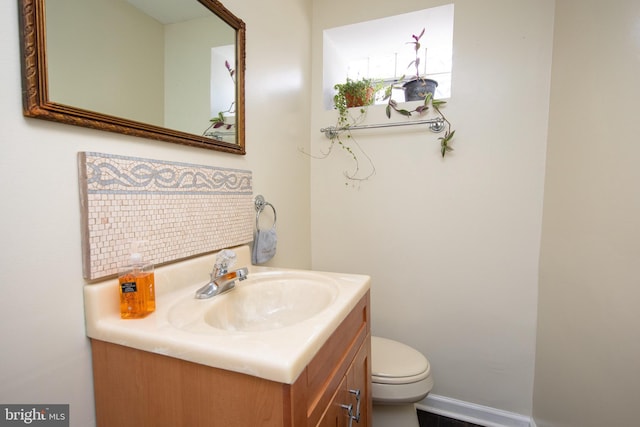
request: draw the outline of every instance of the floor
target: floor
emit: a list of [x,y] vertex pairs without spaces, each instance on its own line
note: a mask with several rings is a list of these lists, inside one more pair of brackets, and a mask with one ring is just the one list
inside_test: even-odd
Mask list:
[[457,420],[439,415],[427,412],[421,410],[417,410],[418,418],[420,427],[483,427],[476,424]]

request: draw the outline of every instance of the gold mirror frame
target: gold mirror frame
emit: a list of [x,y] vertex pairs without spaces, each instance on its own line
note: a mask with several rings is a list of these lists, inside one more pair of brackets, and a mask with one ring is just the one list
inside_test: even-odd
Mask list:
[[217,0],[197,0],[236,31],[236,119],[237,144],[229,143],[197,135],[83,109],[49,101],[46,44],[45,0],[20,0],[20,27],[23,93],[23,112],[25,116],[140,137],[237,154],[245,154],[245,102],[244,85],[246,24],[234,15]]

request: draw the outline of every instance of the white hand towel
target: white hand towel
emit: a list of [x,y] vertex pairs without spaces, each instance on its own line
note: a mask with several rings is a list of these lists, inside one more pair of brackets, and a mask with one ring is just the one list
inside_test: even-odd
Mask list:
[[275,226],[268,230],[256,230],[252,253],[252,263],[255,265],[264,263],[270,260],[276,254],[277,236]]

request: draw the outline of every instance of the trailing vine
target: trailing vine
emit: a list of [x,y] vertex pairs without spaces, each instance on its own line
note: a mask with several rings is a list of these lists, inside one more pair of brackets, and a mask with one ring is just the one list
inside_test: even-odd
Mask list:
[[455,130],[451,130],[451,124],[440,108],[445,105],[447,101],[433,99],[433,95],[430,93],[427,94],[423,103],[412,110],[409,110],[399,107],[397,102],[391,98],[391,91],[394,86],[389,86],[386,90],[385,97],[389,99],[386,108],[386,114],[388,118],[391,118],[391,112],[392,110],[406,117],[410,117],[415,113],[419,115],[424,115],[429,109],[430,104],[436,113],[445,124],[445,132],[443,136],[438,138],[441,146],[441,154],[443,158],[446,153],[454,149],[449,145],[455,134]]
[[[346,110],[344,115],[340,114],[335,127],[328,131],[329,140],[329,144],[326,151],[321,150],[319,155],[307,154],[316,159],[324,159],[328,157],[336,146],[345,152],[354,162],[354,168],[352,171],[344,170],[343,174],[347,181],[344,185],[356,184],[360,182],[368,180],[376,174],[376,169],[374,163],[366,152],[362,149],[357,141],[353,136],[350,129],[353,126],[357,126],[365,120],[368,107],[364,106],[357,110],[358,114],[354,116],[350,111]],[[366,172],[363,172],[364,169],[360,163],[360,159],[354,150],[355,147],[364,157],[368,166]]]

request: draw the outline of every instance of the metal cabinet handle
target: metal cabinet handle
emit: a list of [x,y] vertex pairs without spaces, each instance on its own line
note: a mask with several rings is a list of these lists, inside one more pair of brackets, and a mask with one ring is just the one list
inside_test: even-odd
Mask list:
[[356,423],[359,423],[360,419],[360,414],[361,416],[360,410],[361,398],[360,400],[361,393],[360,389],[350,389],[349,392],[350,393],[356,396],[356,414],[355,416],[351,415],[352,419],[356,421]]
[[349,427],[352,427],[352,423],[354,419],[353,412],[353,406],[352,404],[344,405],[346,404],[341,404],[341,406],[342,408],[347,410],[349,419]]
[[347,410],[349,419],[349,427],[352,427],[353,420],[354,421],[359,424],[361,413],[360,414],[361,395],[361,391],[358,389],[350,389],[348,393],[355,395],[356,401],[356,412],[354,416],[353,409],[353,404],[341,404],[342,408]]

